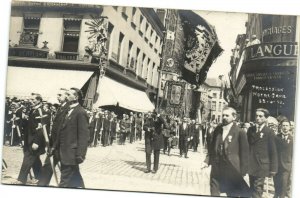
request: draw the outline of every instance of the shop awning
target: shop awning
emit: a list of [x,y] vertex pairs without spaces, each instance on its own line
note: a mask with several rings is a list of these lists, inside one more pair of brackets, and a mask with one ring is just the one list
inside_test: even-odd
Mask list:
[[53,102],[56,99],[59,88],[68,88],[75,87],[80,89],[86,83],[93,73],[94,72],[85,71],[63,70],[51,69],[31,68],[7,66],[7,83],[6,96],[15,96],[19,98],[24,98],[28,97],[33,93],[37,93],[41,94],[44,100],[49,100]]
[[112,105],[114,106],[119,105],[119,106],[133,111],[140,112],[144,112],[153,111],[155,107],[154,106],[149,99],[145,92],[135,89],[115,81],[107,77],[104,77],[100,79],[97,91],[99,95],[98,100],[94,103],[94,107],[99,107],[103,106]]

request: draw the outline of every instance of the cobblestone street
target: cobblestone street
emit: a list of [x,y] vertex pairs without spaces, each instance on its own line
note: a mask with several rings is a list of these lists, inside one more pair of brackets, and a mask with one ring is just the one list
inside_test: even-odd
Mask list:
[[[179,158],[179,149],[173,149],[170,156],[164,155],[161,151],[160,160],[160,167],[156,174],[148,173],[150,174],[143,173],[146,167],[145,163],[144,140],[133,144],[119,145],[115,145],[108,147],[103,147],[89,148],[86,160],[80,167],[85,182],[86,188],[93,189],[121,190],[132,191],[143,191],[186,194],[209,195],[209,169],[201,170],[202,163],[204,159],[205,155],[199,152],[195,152],[189,151],[189,159]],[[2,183],[9,184],[17,179],[22,160],[22,149],[19,147],[5,147],[3,149],[3,157],[8,164],[8,168],[2,177]],[[50,185],[55,185],[54,180],[52,180]]]

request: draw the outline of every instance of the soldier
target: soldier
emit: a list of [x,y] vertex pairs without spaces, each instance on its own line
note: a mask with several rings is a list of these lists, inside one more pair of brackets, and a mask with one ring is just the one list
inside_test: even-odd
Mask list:
[[31,101],[32,108],[29,114],[27,130],[24,135],[24,145],[23,147],[24,155],[22,164],[16,184],[26,184],[28,174],[30,173],[30,169],[33,168],[36,180],[40,178],[40,173],[42,165],[40,158],[40,154],[41,155],[45,153],[45,139],[43,135],[42,118],[42,99],[41,95],[37,94],[32,94],[30,103]]
[[210,185],[211,195],[216,196],[220,196],[220,192],[224,192],[230,197],[250,197],[250,190],[247,184],[243,179],[247,172],[249,147],[248,145],[246,133],[245,133],[237,126],[235,122],[236,116],[236,110],[230,107],[223,108],[223,124],[216,127],[211,144],[211,148],[208,153],[209,159],[209,165],[211,165]]
[[[39,186],[48,186],[50,182],[51,178],[53,174],[53,169],[51,168],[56,166],[59,160],[59,155],[58,151],[59,149],[57,145],[59,144],[58,139],[61,127],[67,113],[69,105],[68,106],[68,101],[67,96],[68,90],[61,88],[58,93],[57,98],[58,102],[59,100],[60,106],[57,111],[55,118],[53,119],[53,123],[51,131],[50,141],[50,145],[48,145],[52,148],[48,153],[41,171],[41,178],[38,183]],[[53,154],[53,161],[51,161],[51,157]]]
[[89,131],[88,116],[86,112],[81,105],[82,99],[82,91],[76,88],[71,88],[68,92],[69,107],[64,120],[60,129],[58,139],[58,143],[55,149],[58,149],[59,151],[61,166],[61,178],[59,186],[62,187],[79,187],[84,188],[84,184],[79,168],[79,164],[83,163],[85,159],[86,154],[88,145],[89,137]]
[[180,152],[180,156],[181,158],[184,153],[185,158],[188,158],[187,153],[188,155],[188,143],[190,140],[190,129],[187,122],[187,118],[185,117],[183,118],[183,122],[179,127],[179,146]]
[[263,193],[265,177],[273,177],[276,173],[278,169],[278,159],[275,140],[275,136],[273,131],[266,125],[267,118],[269,117],[269,110],[262,108],[256,109],[256,125],[249,128],[247,132],[248,140],[250,148],[249,161],[249,172],[250,186],[252,193],[252,198],[261,198]]
[[109,133],[110,123],[109,112],[106,110],[105,110],[102,122],[103,123],[102,132],[102,142],[101,142],[104,147],[106,147],[108,144]]
[[135,117],[133,113],[134,112],[130,112],[129,121],[130,119],[130,126],[129,139],[130,143],[133,143],[135,136],[135,135],[136,131],[135,133],[136,128],[135,121]]
[[162,131],[164,142],[164,146],[163,151],[164,155],[167,150],[168,150],[168,155],[170,154],[169,152],[170,150],[169,139],[171,135],[170,134],[170,120],[168,116],[166,116],[166,117],[162,115],[162,118],[166,124],[165,123],[162,127]]
[[142,112],[141,114],[140,112],[136,118],[135,122],[136,126],[136,132],[137,140],[138,138],[141,142],[142,138],[142,121],[143,123]]
[[278,171],[276,175],[274,177],[274,181],[275,193],[274,198],[283,198],[287,196],[289,197],[288,193],[290,176],[291,176],[292,165],[293,151],[293,138],[291,135],[290,127],[291,129],[290,122],[287,120],[282,120],[280,124],[281,126],[281,134],[276,135],[276,144],[278,156]]
[[94,142],[95,131],[96,117],[95,119],[96,113],[97,113],[95,109],[93,110],[89,112],[88,111],[89,119],[89,127],[90,133],[89,146],[92,147]]
[[126,116],[127,118],[126,114],[123,114],[123,116],[122,121],[121,119],[119,126],[120,124],[120,140],[119,140],[121,145],[125,145],[126,135]]

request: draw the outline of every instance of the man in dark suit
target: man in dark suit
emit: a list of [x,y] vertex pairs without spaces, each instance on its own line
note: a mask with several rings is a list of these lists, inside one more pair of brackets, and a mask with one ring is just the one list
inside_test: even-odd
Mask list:
[[79,166],[85,159],[86,154],[88,145],[89,137],[89,129],[88,116],[86,112],[80,104],[82,99],[82,93],[79,89],[75,88],[71,88],[68,92],[69,109],[62,124],[61,128],[59,132],[58,143],[57,147],[59,150],[60,159],[61,163],[61,178],[59,186],[62,187],[79,187],[84,188],[84,183],[81,175],[79,170]]
[[146,161],[147,169],[144,173],[149,173],[151,170],[151,156],[153,150],[154,156],[154,164],[152,172],[154,174],[156,173],[159,167],[159,159],[160,151],[163,147],[163,141],[162,128],[164,123],[162,118],[154,112],[153,114],[149,113],[148,114],[143,128],[145,132],[145,143]]
[[[58,143],[58,139],[59,131],[61,127],[67,112],[68,112],[67,95],[67,91],[69,90],[64,89],[60,89],[57,95],[57,100],[59,101],[60,105],[60,106],[57,111],[56,115],[53,121],[52,129],[51,130],[50,143],[50,147],[52,148],[48,153],[41,171],[41,178],[38,183],[39,186],[48,186],[51,180],[51,178],[53,174],[52,166],[51,162],[52,163],[54,168],[58,163],[59,159],[58,149],[53,149],[56,148]],[[52,156],[53,154],[53,160],[52,162],[50,161]]]
[[274,181],[275,193],[274,198],[283,198],[287,196],[288,186],[292,168],[293,148],[293,138],[290,133],[291,126],[289,121],[288,120],[284,120],[280,122],[281,128],[281,134],[276,135],[276,143],[278,155],[278,171],[276,175],[274,177]]
[[273,177],[276,173],[278,169],[278,159],[275,141],[275,136],[273,132],[270,128],[266,126],[266,121],[269,115],[269,110],[262,108],[256,109],[256,125],[249,128],[247,132],[248,140],[250,149],[249,160],[249,172],[250,186],[252,193],[252,198],[258,198],[262,197],[265,177]]
[[186,159],[187,157],[188,159],[187,153],[188,155],[188,144],[190,140],[190,128],[187,122],[187,118],[185,117],[183,118],[183,122],[179,127],[179,146],[180,152],[180,156],[181,158],[184,153]]
[[16,184],[26,184],[27,180],[27,176],[29,175],[31,167],[33,168],[35,179],[39,179],[41,171],[42,164],[39,156],[45,153],[45,139],[43,135],[42,118],[43,111],[42,110],[42,97],[38,94],[32,94],[30,102],[31,102],[32,108],[29,114],[28,123],[26,129],[24,133],[24,145],[23,147],[24,155],[22,164]]
[[234,197],[246,197],[250,196],[249,187],[243,179],[247,172],[249,148],[246,135],[235,123],[236,115],[236,110],[230,107],[223,108],[223,124],[216,127],[211,145],[211,149],[209,151],[209,165],[211,165],[210,185],[211,195],[216,196],[220,196],[220,192],[225,192],[227,196]]

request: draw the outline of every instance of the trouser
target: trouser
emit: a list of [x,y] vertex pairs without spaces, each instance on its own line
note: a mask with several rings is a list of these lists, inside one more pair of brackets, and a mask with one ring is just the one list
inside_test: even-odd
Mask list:
[[95,138],[93,140],[94,147],[96,147],[98,144],[99,139],[100,135],[99,136],[99,131],[95,131],[95,135],[94,133]]
[[258,177],[249,175],[250,185],[250,189],[252,193],[252,198],[261,198],[263,193],[265,177]]
[[273,177],[274,183],[275,193],[274,198],[284,198],[287,194],[289,181],[291,172],[289,171],[280,171]]
[[[47,156],[45,160],[44,164],[41,170],[41,174],[40,179],[38,183],[39,186],[48,186],[51,180],[53,173],[52,167],[51,165],[50,156]],[[56,166],[58,162],[57,157],[53,156],[53,163],[54,167]]]
[[244,180],[243,178],[231,164],[229,161],[220,159],[217,163],[213,163],[212,166],[210,177],[210,185],[211,195],[214,196],[220,196],[220,192],[221,193],[225,192],[228,197],[250,197],[251,195],[250,189],[248,185]]
[[[154,155],[154,163],[153,170],[157,171],[159,166],[159,160],[160,150],[155,150],[153,151]],[[147,153],[146,151],[146,162],[147,170],[151,170],[151,153],[153,152]]]
[[31,152],[27,151],[24,152],[23,160],[20,171],[18,177],[18,181],[23,182],[21,183],[26,184],[27,180],[27,176],[29,175],[31,167],[32,168],[36,179],[39,179],[42,165],[40,158],[41,157],[37,154],[32,154]]
[[142,130],[138,128],[136,130],[137,135],[136,133],[137,139],[139,139],[141,142],[142,138]]
[[60,182],[59,187],[79,188],[85,188],[82,176],[81,175],[79,169],[79,165],[67,165],[61,164],[61,178]]
[[120,144],[125,144],[126,138],[126,133],[122,132],[120,134]]
[[164,144],[164,150],[163,148],[164,155],[165,153],[168,148],[168,141],[169,137],[163,136]]
[[198,146],[198,142],[195,140],[193,140],[193,150],[196,151],[197,151]]
[[182,141],[180,143],[180,155],[186,154],[185,155],[185,157],[187,157],[188,151],[188,141],[186,140]]

